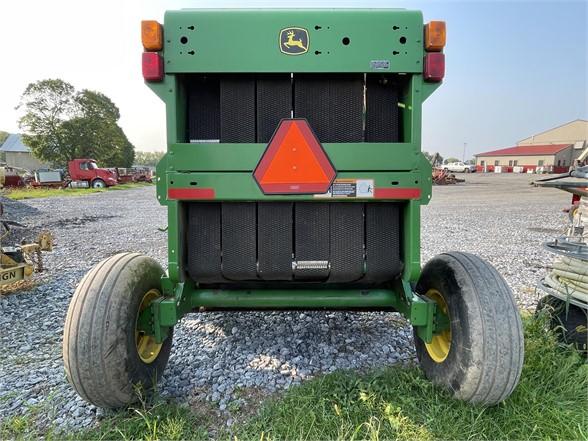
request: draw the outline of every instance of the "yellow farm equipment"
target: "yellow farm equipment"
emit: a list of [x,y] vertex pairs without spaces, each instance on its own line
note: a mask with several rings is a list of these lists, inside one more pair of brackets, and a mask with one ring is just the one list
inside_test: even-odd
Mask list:
[[[12,228],[27,228],[18,222],[7,220],[0,220],[1,231],[0,236],[0,290],[16,282],[29,280],[35,271],[40,273],[43,269],[42,256],[42,251],[51,251],[53,247],[53,237],[51,233],[47,232],[41,232],[37,237],[36,241],[13,246],[2,246],[2,242],[9,234]],[[0,204],[0,214],[4,211]]]

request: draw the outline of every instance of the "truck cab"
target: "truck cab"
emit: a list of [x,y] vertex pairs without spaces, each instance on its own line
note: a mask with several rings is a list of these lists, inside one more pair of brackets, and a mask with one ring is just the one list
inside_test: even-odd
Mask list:
[[87,158],[82,158],[80,159],[74,159],[68,162],[68,172],[71,180],[85,183],[92,188],[102,188],[116,185],[117,183],[116,175],[110,170],[98,167],[96,160]]

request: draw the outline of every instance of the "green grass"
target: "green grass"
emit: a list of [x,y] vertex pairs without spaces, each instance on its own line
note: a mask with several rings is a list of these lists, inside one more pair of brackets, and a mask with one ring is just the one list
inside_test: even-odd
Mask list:
[[167,440],[171,441],[180,440],[209,440],[209,434],[205,428],[208,422],[207,415],[199,415],[185,406],[159,401],[154,406],[129,409],[104,420],[98,429],[93,429],[81,432],[70,434],[67,439],[74,440],[112,440],[116,439],[129,440]]
[[[210,436],[205,427],[210,425],[210,417],[205,412],[200,414],[184,406],[172,403],[168,403],[158,400],[156,404],[149,406],[145,404],[122,412],[112,413],[103,420],[99,428],[67,433],[61,432],[54,427],[39,428],[36,423],[40,409],[38,406],[30,407],[28,413],[0,421],[0,439],[35,440],[42,436],[46,441],[113,440],[167,440],[171,441],[180,440],[209,440]],[[58,408],[55,414],[60,414]]]
[[14,200],[20,200],[36,198],[61,197],[66,196],[77,196],[86,195],[92,193],[100,193],[115,190],[124,190],[153,185],[149,183],[128,183],[126,184],[120,184],[112,187],[99,189],[91,188],[49,188],[45,187],[39,188],[23,188],[5,189],[3,195],[8,198]]
[[490,408],[471,406],[451,399],[448,394],[425,379],[417,368],[389,368],[362,375],[352,372],[339,372],[310,381],[265,404],[258,415],[239,427],[234,435],[238,439],[404,439],[409,440],[454,439],[586,439],[588,435],[587,417],[588,401],[588,367],[575,351],[559,346],[552,334],[544,332],[544,321],[528,318],[525,321],[526,343],[526,361],[520,384],[509,400],[501,405]]
[[358,375],[351,372],[339,372],[306,383],[265,406],[259,416],[253,420],[241,431],[240,439],[257,439],[263,433],[265,439],[399,439],[403,440],[464,439],[588,439],[588,366],[580,355],[572,349],[560,347],[553,336],[545,331],[543,321],[527,318],[525,322],[526,344],[526,358],[520,383],[514,393],[506,402],[494,407],[471,406],[451,399],[447,393],[428,382],[417,368],[385,369],[365,375]]
[[[525,318],[526,360],[519,386],[507,401],[495,407],[472,406],[451,399],[446,392],[427,381],[416,367],[378,369],[370,373],[338,372],[317,378],[263,403],[258,412],[252,407],[229,407],[236,422],[231,433],[223,427],[223,420],[204,403],[197,409],[159,401],[153,406],[144,406],[109,416],[96,428],[69,435],[71,439],[99,440],[114,439],[203,439],[208,437],[235,440],[327,439],[368,440],[505,439],[521,440],[534,439],[588,439],[588,365],[576,351],[558,344],[554,336],[545,330],[545,319]],[[13,437],[32,438],[37,433],[30,430],[30,424],[18,418],[0,424],[0,439]]]

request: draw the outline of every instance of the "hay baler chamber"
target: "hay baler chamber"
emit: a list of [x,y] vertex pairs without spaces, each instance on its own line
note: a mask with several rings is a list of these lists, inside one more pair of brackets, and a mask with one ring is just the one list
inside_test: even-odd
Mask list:
[[416,351],[423,370],[431,380],[450,389],[455,397],[474,403],[494,404],[508,397],[519,380],[523,354],[521,323],[510,289],[495,269],[478,257],[464,253],[448,253],[435,257],[420,271],[420,208],[431,198],[431,167],[420,150],[422,102],[439,86],[444,75],[445,23],[433,21],[425,26],[418,10],[186,10],[166,12],[164,26],[152,21],[142,22],[143,75],[147,85],[166,103],[168,151],[157,167],[157,198],[168,210],[168,271],[152,259],[135,253],[117,254],[100,263],[84,277],[74,294],[65,324],[64,359],[68,379],[83,399],[103,407],[122,407],[135,399],[137,383],[148,390],[161,375],[170,355],[174,326],[186,313],[225,310],[379,310],[400,312],[414,327]]

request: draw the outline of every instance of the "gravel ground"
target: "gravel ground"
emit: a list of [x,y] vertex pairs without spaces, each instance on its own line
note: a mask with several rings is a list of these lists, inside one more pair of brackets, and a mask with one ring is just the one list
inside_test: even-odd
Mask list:
[[[165,234],[156,229],[166,225],[165,209],[156,204],[153,187],[127,191],[117,191],[78,197],[29,200],[24,202],[5,201],[6,218],[17,220],[33,227],[32,232],[47,228],[57,236],[57,246],[53,252],[44,255],[47,271],[39,277],[39,284],[29,291],[0,297],[0,340],[3,353],[0,368],[0,420],[19,414],[33,414],[39,427],[51,424],[66,430],[92,426],[105,413],[79,399],[65,379],[61,357],[62,328],[68,304],[78,281],[96,262],[121,251],[137,251],[150,255],[165,264]],[[251,388],[263,394],[286,388],[316,374],[341,369],[363,369],[414,359],[411,330],[398,314],[366,313],[291,312],[287,313],[214,313],[189,315],[176,327],[172,354],[160,388],[161,395],[188,402],[211,401],[223,412],[234,398],[236,389]],[[537,189],[527,186],[532,177],[516,175],[467,175],[468,184],[435,188],[432,203],[423,209],[422,252],[424,262],[438,253],[453,250],[469,251],[488,259],[510,283],[521,308],[532,308],[538,298],[533,288],[551,259],[540,244],[562,231],[564,216],[560,211],[571,199],[558,190]]]

